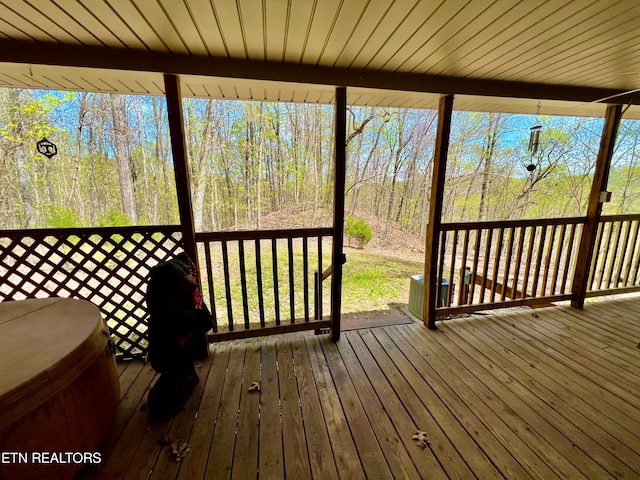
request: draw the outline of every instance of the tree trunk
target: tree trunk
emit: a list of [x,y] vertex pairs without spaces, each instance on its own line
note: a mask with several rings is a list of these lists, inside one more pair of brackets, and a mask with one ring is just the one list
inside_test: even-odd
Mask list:
[[114,128],[114,133],[116,160],[118,172],[123,210],[125,214],[134,225],[137,221],[137,218],[134,199],[132,176],[130,161],[127,156],[128,133],[128,126],[125,97],[118,94],[110,94],[112,115]]
[[478,216],[478,221],[482,221],[486,216],[486,197],[492,175],[492,162],[496,144],[501,114],[489,113],[487,130],[486,131],[486,142],[483,147],[481,161],[484,164],[481,187],[481,195]]
[[20,113],[21,97],[21,90],[15,89],[11,89],[9,95],[9,104],[16,108],[10,116],[12,122],[15,126],[15,137],[18,143],[15,147],[15,158],[19,189],[22,206],[22,212],[23,216],[21,224],[22,228],[33,228],[36,223],[36,217],[33,196],[33,189],[30,175],[28,170],[23,143],[23,139],[25,127]]
[[76,205],[82,218],[84,215],[84,202],[77,202],[78,186],[78,178],[79,174],[82,144],[82,132],[84,125],[84,120],[87,113],[87,100],[90,94],[86,92],[82,92],[78,97],[78,118],[76,144],[76,150],[72,172],[71,187],[67,199],[67,205]]

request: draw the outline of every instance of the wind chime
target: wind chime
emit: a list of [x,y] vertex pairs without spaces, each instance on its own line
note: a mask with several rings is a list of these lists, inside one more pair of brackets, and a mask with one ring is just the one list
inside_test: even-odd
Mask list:
[[[531,155],[530,162],[526,167],[527,171],[533,175],[533,171],[537,168],[537,164],[539,161],[534,164],[534,158],[537,153],[539,145],[540,134],[542,126],[539,124],[530,127],[530,137],[529,142],[528,151]],[[541,104],[538,101],[537,110],[537,115],[539,116]]]

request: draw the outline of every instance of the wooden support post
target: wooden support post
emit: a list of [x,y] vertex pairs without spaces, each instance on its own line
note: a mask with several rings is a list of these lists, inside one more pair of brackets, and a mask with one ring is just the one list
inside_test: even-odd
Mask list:
[[428,328],[435,329],[436,313],[437,273],[438,245],[440,234],[443,197],[450,130],[450,126],[453,108],[453,95],[441,95],[439,103],[437,133],[434,157],[429,214],[426,236],[424,276],[423,309],[423,321]]
[[174,167],[180,221],[185,253],[198,265],[198,259],[196,246],[190,187],[190,179],[187,161],[182,104],[180,85],[178,76],[166,74],[164,76],[169,126]]
[[341,321],[341,300],[344,233],[345,187],[346,167],[346,87],[336,87],[335,118],[335,148],[334,171],[334,197],[332,266],[333,270],[331,278],[331,333],[333,341],[338,341],[340,337]]
[[590,196],[585,224],[582,231],[572,286],[572,297],[571,306],[582,309],[586,295],[589,272],[592,260],[598,225],[600,220],[602,207],[601,192],[606,191],[612,155],[619,124],[622,114],[621,105],[610,105],[607,109],[605,119]]
[[[179,79],[176,75],[164,74],[168,118],[174,167],[174,171],[181,228],[184,251],[194,262],[199,273],[199,263],[195,238],[195,232],[192,208],[190,186],[190,179],[187,161],[183,115],[181,92]],[[208,356],[208,346],[205,334],[196,347],[197,357],[204,358]]]

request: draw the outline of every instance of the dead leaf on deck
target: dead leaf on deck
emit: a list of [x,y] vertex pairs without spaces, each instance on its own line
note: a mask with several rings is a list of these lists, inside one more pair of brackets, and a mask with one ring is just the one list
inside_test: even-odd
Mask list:
[[187,454],[190,450],[187,443],[184,443],[178,447],[175,442],[172,446],[171,460],[174,460],[176,463],[181,461]]
[[252,392],[257,391],[255,392],[260,392],[260,382],[252,382],[251,386],[248,389],[249,392]]
[[430,444],[430,440],[429,440],[426,432],[423,432],[419,430],[416,430],[416,434],[411,438],[414,440],[418,440],[417,445],[419,448],[424,449]]

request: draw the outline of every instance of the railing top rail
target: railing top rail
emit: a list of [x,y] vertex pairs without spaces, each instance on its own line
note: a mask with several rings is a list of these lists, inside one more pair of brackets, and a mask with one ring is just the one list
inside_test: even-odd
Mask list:
[[157,225],[153,226],[130,226],[108,227],[84,227],[62,228],[25,229],[9,230],[0,230],[0,237],[17,238],[29,237],[32,238],[43,238],[49,236],[76,235],[80,236],[120,234],[149,233],[168,233],[179,232],[181,229],[180,225]]
[[581,224],[585,223],[585,217],[567,217],[563,218],[537,219],[515,220],[492,221],[470,222],[464,222],[444,223],[440,226],[442,231],[466,230],[472,230],[498,228],[526,227],[533,226],[560,225]]
[[196,241],[200,242],[207,241],[221,241],[244,240],[269,239],[292,238],[308,237],[329,236],[333,235],[333,228],[327,227],[321,228],[284,229],[266,230],[242,231],[208,232],[202,232],[196,233]]
[[608,215],[603,215],[599,218],[601,222],[624,221],[629,221],[640,220],[640,213],[635,214],[630,214]]

